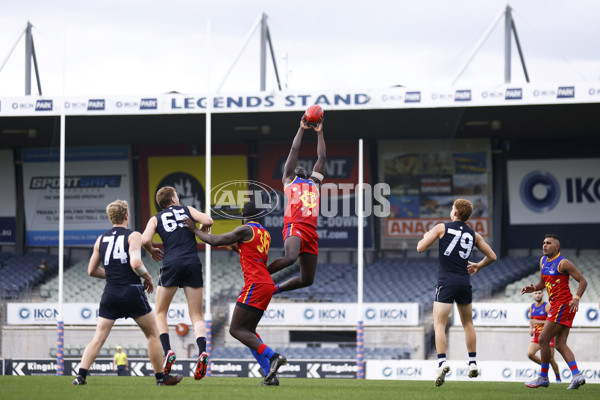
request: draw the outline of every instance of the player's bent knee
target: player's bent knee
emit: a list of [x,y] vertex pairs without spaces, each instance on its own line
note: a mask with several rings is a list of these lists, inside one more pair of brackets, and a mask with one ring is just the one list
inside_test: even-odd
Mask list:
[[240,329],[232,326],[230,326],[229,332],[231,336],[235,338],[236,339],[238,339],[240,333]]
[[306,278],[301,278],[301,280],[303,287],[307,287],[312,285],[314,282],[314,277],[304,277]]

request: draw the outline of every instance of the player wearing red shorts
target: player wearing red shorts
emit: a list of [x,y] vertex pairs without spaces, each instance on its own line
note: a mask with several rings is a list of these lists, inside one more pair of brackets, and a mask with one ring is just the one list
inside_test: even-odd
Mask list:
[[[540,376],[536,379],[525,383],[529,388],[549,387],[548,372],[551,355],[550,340],[555,337],[556,348],[561,354],[572,371],[572,381],[567,389],[577,389],[585,383],[585,379],[578,369],[573,352],[567,345],[567,338],[579,305],[579,301],[587,286],[587,282],[572,262],[560,255],[560,239],[558,235],[552,234],[546,234],[543,243],[543,256],[540,260],[540,280],[536,285],[530,284],[522,289],[522,294],[534,292],[546,288],[548,293],[550,308],[543,328],[540,334],[539,339],[541,354],[541,369]],[[578,287],[576,295],[572,296],[569,285],[570,276],[578,282]]]
[[[530,315],[530,334],[533,338],[528,347],[527,352],[528,357],[534,362],[541,365],[541,360],[536,354],[540,349],[540,347],[538,339],[546,320],[550,304],[543,301],[543,292],[540,290],[533,292],[534,303],[530,305],[529,313]],[[551,352],[551,356],[550,363],[555,374],[556,379],[556,383],[561,383],[559,368],[554,358],[555,350],[555,343],[553,337],[550,342]]]
[[[324,176],[326,153],[323,131],[323,120],[315,126],[309,126],[303,117],[298,131],[293,141],[291,149],[285,164],[282,180],[287,201],[287,205],[284,216],[284,224],[283,235],[285,255],[273,261],[268,267],[268,271],[272,274],[292,265],[299,257],[300,261],[300,275],[275,286],[274,293],[287,291],[305,287],[312,285],[316,273],[318,254],[318,236],[316,232],[320,198],[319,189]],[[317,134],[317,159],[310,178],[303,167],[297,166],[299,149],[305,129],[313,129]]]
[[285,357],[275,352],[262,341],[256,331],[257,326],[272,297],[273,291],[273,281],[267,269],[267,258],[271,240],[268,231],[259,223],[249,220],[260,213],[253,202],[249,202],[244,205],[242,212],[243,224],[232,231],[221,235],[212,235],[197,228],[191,219],[185,220],[186,227],[190,230],[204,242],[214,246],[226,246],[239,252],[241,266],[245,283],[236,303],[230,325],[230,334],[249,348],[265,372],[265,378],[262,385],[279,385],[279,381],[276,375],[278,369],[287,362]]

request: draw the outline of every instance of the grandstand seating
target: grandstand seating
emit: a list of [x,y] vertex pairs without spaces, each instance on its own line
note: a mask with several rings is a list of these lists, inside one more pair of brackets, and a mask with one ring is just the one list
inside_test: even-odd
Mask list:
[[[404,258],[387,256],[364,266],[364,302],[417,302],[425,309],[429,308],[437,277],[438,262],[436,257]],[[19,256],[0,252],[0,296],[15,298],[35,285],[40,283],[40,296],[48,302],[58,302],[58,256],[34,252]],[[524,301],[519,291],[525,284],[537,281],[539,277],[538,256],[518,257],[503,257],[493,265],[480,271],[471,281],[475,301],[482,301],[503,290],[508,301]],[[318,266],[314,283],[310,287],[280,294],[276,297],[280,301],[353,302],[357,300],[357,272],[355,264],[329,264],[323,263]],[[98,302],[105,284],[104,280],[92,278],[87,275],[87,261],[83,260],[64,270],[64,302]],[[243,278],[236,255],[220,255],[212,258],[212,272],[211,287],[214,298],[220,298],[227,302],[234,300],[243,284]],[[597,256],[586,255],[570,258],[588,280],[588,288],[583,300],[595,301],[600,295],[600,261]],[[274,275],[275,282],[279,283],[298,273],[299,268],[297,264]],[[161,264],[144,255],[144,262],[151,275],[156,279]],[[43,257],[50,265],[50,272],[35,269]],[[184,292],[178,290],[172,302],[186,303]],[[154,294],[149,294],[149,301],[154,302]]]
[[[411,258],[383,257],[372,264],[364,266],[364,302],[416,302],[422,305],[422,309],[430,307],[435,289],[439,264],[437,258]],[[357,275],[356,264],[319,264],[314,283],[310,287],[280,294],[277,298],[286,298],[292,300],[346,302],[354,302],[357,298]],[[479,301],[502,289],[509,283],[526,276],[537,269],[537,259],[533,257],[506,257],[499,260],[490,267],[482,269],[471,281],[474,299]]]
[[[422,305],[422,309],[429,309],[437,279],[438,261],[435,257],[419,258],[401,258],[387,256],[364,266],[364,302],[416,302]],[[354,302],[357,298],[357,272],[355,264],[329,264],[323,263],[318,266],[314,283],[310,287],[279,294],[276,299],[284,301]],[[504,289],[508,292],[514,289],[515,285],[521,287],[522,279],[536,273],[538,257],[503,257],[491,266],[480,271],[472,280],[474,300],[481,301]],[[64,302],[98,302],[106,282],[87,276],[87,261],[81,261],[64,271]],[[230,257],[212,257],[212,270],[211,287],[213,298],[221,298],[225,301],[234,301],[243,285],[243,278],[236,256]],[[54,302],[58,301],[58,278],[55,276],[40,286],[40,294],[46,301]],[[592,274],[596,260],[593,256],[581,257],[582,272],[589,266],[589,279],[591,284],[596,283],[596,275]],[[298,273],[299,268],[297,264],[274,275],[275,282],[279,283]],[[144,255],[144,262],[148,270],[156,281],[161,264]],[[172,302],[179,303],[186,303],[184,292],[178,290]],[[597,292],[596,287],[600,287],[599,282],[589,289],[593,297]],[[149,294],[150,303],[155,301],[154,294]],[[28,267],[34,272],[35,264]],[[38,270],[36,276],[43,273]]]
[[[15,255],[8,253],[0,253],[0,298],[18,299],[25,293],[30,292],[33,287],[39,283],[43,282],[51,276],[55,275],[58,270],[58,256],[39,252],[30,252],[23,255]],[[37,268],[44,258],[49,269],[45,271]]]
[[[84,260],[77,263],[64,271],[64,302],[99,302],[105,285],[105,280],[89,277],[87,273],[88,262]],[[237,256],[230,256],[226,254],[211,258],[212,265],[211,274],[211,289],[213,298],[225,297],[235,299],[243,286],[243,277]],[[40,296],[49,302],[58,302],[58,277],[54,277],[40,286]],[[144,264],[156,283],[159,275],[161,263],[144,254],[143,258]],[[187,303],[183,290],[178,290],[173,298],[172,303]],[[295,272],[294,267],[274,275],[276,277],[285,277]],[[148,294],[148,298],[151,303],[155,303],[155,293]],[[204,264],[204,256],[200,257]]]

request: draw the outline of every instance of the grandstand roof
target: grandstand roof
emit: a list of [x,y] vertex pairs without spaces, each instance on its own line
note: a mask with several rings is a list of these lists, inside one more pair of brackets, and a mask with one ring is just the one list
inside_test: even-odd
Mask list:
[[[536,139],[553,137],[586,138],[597,138],[597,117],[600,113],[600,103],[500,106],[376,109],[348,110],[326,110],[326,127],[328,140],[385,139],[427,139],[492,137],[505,139],[518,138]],[[171,144],[204,143],[205,114],[191,114],[113,115],[107,114],[96,116],[84,115],[66,116],[67,145],[74,146],[128,144],[163,144],[167,133]],[[268,111],[219,113],[212,115],[213,142],[289,141],[295,132],[296,123],[302,112],[296,111]],[[4,116],[0,115],[0,132],[4,147],[41,147],[58,145],[60,116],[56,115],[34,116]],[[2,100],[2,108],[6,107],[6,101]]]

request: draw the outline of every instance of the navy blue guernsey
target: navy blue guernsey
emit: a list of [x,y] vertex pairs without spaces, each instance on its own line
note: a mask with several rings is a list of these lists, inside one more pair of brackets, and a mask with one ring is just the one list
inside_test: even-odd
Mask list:
[[133,231],[122,227],[114,227],[102,235],[99,244],[99,252],[101,257],[101,261],[106,273],[106,285],[122,285],[141,284],[140,278],[133,270],[130,263],[129,250],[129,244],[128,240],[130,235]]
[[157,222],[157,232],[161,238],[164,246],[163,265],[168,265],[182,259],[194,258],[198,259],[196,236],[184,226],[183,221],[186,217],[192,219],[191,215],[187,206],[171,206],[156,214]]
[[467,269],[468,263],[475,241],[475,231],[465,223],[461,221],[454,221],[445,224],[445,232],[443,236],[439,241],[439,259],[440,265],[438,279],[438,285],[451,286],[470,286],[470,276]]

